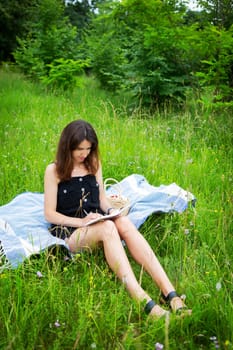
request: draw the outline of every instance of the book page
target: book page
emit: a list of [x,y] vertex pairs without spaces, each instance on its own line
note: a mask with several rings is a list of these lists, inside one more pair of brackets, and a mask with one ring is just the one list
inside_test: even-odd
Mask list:
[[88,226],[98,222],[103,221],[105,220],[114,218],[120,215],[122,212],[130,207],[129,205],[128,205],[124,207],[119,209],[114,209],[114,212],[111,214],[109,214],[103,215],[95,219],[91,220],[83,226]]

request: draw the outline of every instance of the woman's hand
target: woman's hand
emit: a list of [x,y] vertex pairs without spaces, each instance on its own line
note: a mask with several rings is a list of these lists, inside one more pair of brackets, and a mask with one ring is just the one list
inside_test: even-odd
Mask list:
[[90,212],[85,218],[81,219],[82,221],[82,226],[84,226],[89,222],[95,219],[103,217],[103,215],[98,213],[94,213]]
[[114,208],[110,208],[110,210],[109,210],[107,215],[113,215],[117,216],[117,215],[119,211],[119,209]]

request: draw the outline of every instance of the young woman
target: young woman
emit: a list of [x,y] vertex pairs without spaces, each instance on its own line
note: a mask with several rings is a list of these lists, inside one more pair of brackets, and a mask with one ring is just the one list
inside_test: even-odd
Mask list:
[[[132,223],[127,216],[118,216],[113,220],[101,221],[89,226],[85,226],[89,221],[102,215],[113,211],[106,197],[103,184],[101,163],[99,158],[98,139],[95,131],[89,123],[83,120],[76,120],[67,125],[62,132],[58,146],[55,162],[47,166],[45,173],[44,191],[45,197],[45,217],[51,224],[50,230],[52,234],[65,240],[71,252],[74,253],[83,249],[90,249],[102,245],[107,262],[111,269],[125,285],[131,296],[139,301],[145,302],[145,312],[154,317],[164,316],[167,312],[157,304],[153,300],[137,281],[121,241],[124,240],[132,256],[148,273],[163,293],[164,297],[174,312],[180,311],[183,313],[186,308],[182,300],[177,294],[173,286],[148,243]],[[186,313],[192,312],[187,309]]]

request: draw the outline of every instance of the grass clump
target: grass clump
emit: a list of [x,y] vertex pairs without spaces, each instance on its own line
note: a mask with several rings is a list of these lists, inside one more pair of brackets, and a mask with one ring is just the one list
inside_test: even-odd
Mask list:
[[[154,349],[161,344],[167,349],[232,349],[233,300],[232,259],[232,212],[233,157],[232,144],[233,121],[228,115],[206,111],[195,105],[179,114],[172,113],[147,115],[134,111],[129,115],[125,98],[101,91],[93,78],[83,78],[83,87],[69,95],[46,93],[39,86],[33,85],[16,73],[0,71],[0,107],[1,111],[0,130],[1,143],[0,150],[0,205],[6,204],[18,194],[25,191],[43,192],[43,178],[46,165],[54,159],[55,151],[60,132],[67,123],[77,118],[87,119],[96,128],[99,138],[105,178],[114,177],[119,180],[134,173],[141,174],[154,186],[175,182],[195,195],[197,199],[196,209],[188,208],[183,214],[165,215],[152,215],[140,229],[155,251],[178,291],[186,293],[188,305],[194,309],[192,317],[184,319],[172,317],[167,321],[149,321],[142,311],[142,306],[132,301],[124,289],[106,265],[102,251],[92,254],[77,255],[74,260],[66,259],[65,253],[48,251],[36,257],[32,257],[16,269],[3,271],[0,277],[0,349]],[[142,284],[155,298],[159,300],[159,291],[141,268],[130,258],[135,272]]]

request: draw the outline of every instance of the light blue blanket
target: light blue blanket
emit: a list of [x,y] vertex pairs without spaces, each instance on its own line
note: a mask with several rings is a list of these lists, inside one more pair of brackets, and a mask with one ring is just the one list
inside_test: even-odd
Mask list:
[[[0,241],[1,243],[0,254],[6,257],[5,264],[0,267],[0,271],[7,267],[16,267],[26,258],[33,254],[36,254],[53,245],[61,245],[66,246],[63,240],[56,238],[49,233],[48,229],[49,223],[44,219],[43,208],[44,195],[40,193],[25,192],[17,196],[9,203],[0,207]],[[121,193],[130,200],[131,207],[128,216],[138,229],[152,213],[166,213],[175,212],[182,213],[187,207],[190,201],[194,206],[195,200],[194,195],[189,192],[184,190],[174,183],[169,185],[162,185],[158,187],[150,185],[142,175],[133,174],[127,177],[120,182]],[[108,194],[115,194],[117,185],[113,185],[106,190]]]

